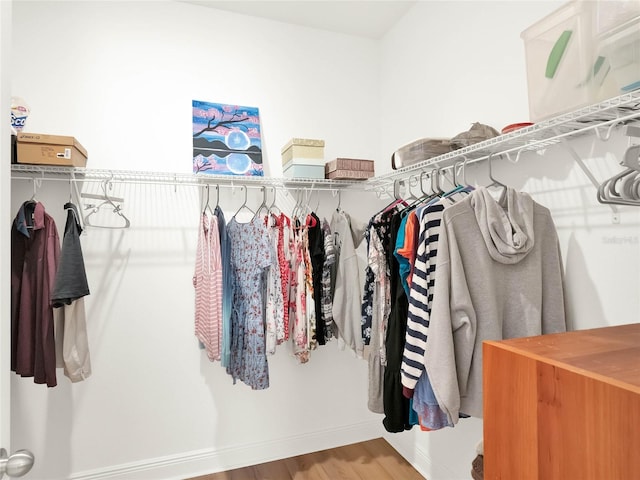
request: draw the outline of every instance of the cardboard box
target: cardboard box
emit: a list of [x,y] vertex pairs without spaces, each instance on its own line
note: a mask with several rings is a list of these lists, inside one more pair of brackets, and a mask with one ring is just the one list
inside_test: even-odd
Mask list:
[[283,166],[294,159],[299,160],[304,160],[306,164],[324,165],[324,140],[293,138],[281,148],[282,162]]
[[31,133],[19,133],[17,136],[17,163],[26,164],[81,167],[85,167],[88,155],[86,150],[74,137]]
[[330,179],[357,180],[363,180],[374,176],[374,161],[370,160],[343,158],[338,158],[328,162],[325,166],[325,178]]

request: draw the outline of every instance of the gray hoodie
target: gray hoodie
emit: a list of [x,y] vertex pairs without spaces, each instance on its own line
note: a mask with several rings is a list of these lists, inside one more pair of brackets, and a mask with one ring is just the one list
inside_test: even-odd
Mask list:
[[341,348],[345,345],[354,351],[359,358],[363,356],[364,343],[361,328],[361,298],[363,286],[363,279],[360,274],[361,268],[359,264],[356,250],[364,237],[365,226],[351,218],[346,212],[341,210],[334,212],[331,222],[330,228],[334,235],[335,242],[337,263],[335,289],[333,301],[332,312],[335,324],[338,330],[337,335]]
[[486,189],[480,188],[465,199],[445,209],[439,238],[434,293],[425,358],[426,369],[439,405],[447,414],[451,423],[456,423],[460,412],[482,418],[482,341],[496,340],[566,331],[561,259],[557,235],[549,210],[533,201],[530,195],[508,188],[497,202]]

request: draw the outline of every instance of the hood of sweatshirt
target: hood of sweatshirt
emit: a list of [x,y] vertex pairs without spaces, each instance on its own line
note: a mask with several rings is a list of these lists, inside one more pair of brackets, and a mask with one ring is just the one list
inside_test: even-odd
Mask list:
[[331,222],[331,230],[335,229],[337,225],[342,225],[345,227],[345,231],[339,233],[346,235],[347,234],[346,229],[348,228],[351,235],[354,247],[356,250],[364,238],[364,233],[366,229],[366,224],[353,218],[346,212],[342,210],[336,210],[333,214]]
[[515,264],[522,260],[533,248],[535,240],[533,226],[534,204],[532,198],[527,194],[508,187],[499,200],[495,200],[486,188],[481,188],[474,191],[471,196],[471,205],[488,251],[493,259],[504,264]]

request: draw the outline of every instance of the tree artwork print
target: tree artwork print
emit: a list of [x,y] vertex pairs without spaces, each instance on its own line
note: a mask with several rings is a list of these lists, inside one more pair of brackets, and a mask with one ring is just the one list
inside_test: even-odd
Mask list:
[[219,175],[264,176],[262,155],[260,125],[258,108],[214,103],[192,100],[193,118],[193,172]]

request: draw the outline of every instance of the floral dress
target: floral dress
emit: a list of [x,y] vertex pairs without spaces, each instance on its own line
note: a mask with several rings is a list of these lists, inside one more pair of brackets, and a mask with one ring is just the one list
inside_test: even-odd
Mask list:
[[231,357],[227,371],[236,382],[237,378],[255,390],[269,388],[269,378],[265,344],[265,320],[264,313],[265,299],[264,270],[272,264],[272,249],[266,227],[262,219],[257,217],[249,223],[239,223],[233,217],[227,226],[231,247],[231,263],[234,274],[231,344]]
[[284,340],[284,304],[281,278],[280,265],[278,261],[278,231],[271,227],[267,226],[271,251],[271,255],[272,263],[265,273],[266,287],[266,309],[265,313],[266,331],[266,346],[267,354],[275,354],[276,346]]
[[291,283],[295,288],[295,293],[294,314],[292,319],[290,315],[290,323],[292,323],[292,333],[293,351],[299,362],[304,363],[308,362],[309,358],[309,352],[307,314],[307,298],[306,269],[304,247],[304,230],[297,230],[294,239],[295,263],[293,271],[295,278]]

